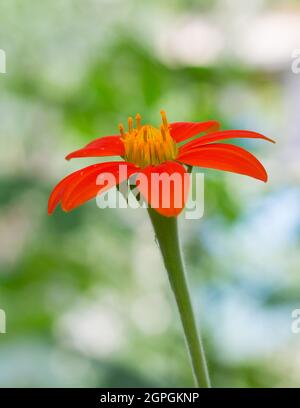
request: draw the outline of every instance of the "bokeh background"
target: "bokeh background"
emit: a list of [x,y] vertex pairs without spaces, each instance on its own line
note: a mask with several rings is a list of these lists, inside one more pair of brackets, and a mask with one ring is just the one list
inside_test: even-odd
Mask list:
[[292,310],[300,307],[300,193],[299,188],[300,74],[292,72],[293,54],[300,46],[300,5],[298,1],[282,0],[147,1],[143,0],[53,0],[37,1],[2,0],[0,4],[0,47],[7,53],[7,74],[0,74],[0,305],[7,315],[7,334],[0,334],[0,386],[16,387],[193,386],[193,380],[176,309],[145,210],[100,210],[93,201],[67,215],[60,210],[48,218],[46,209],[49,192],[58,180],[92,160],[64,161],[64,155],[94,138],[115,133],[119,122],[140,111],[145,121],[159,123],[159,110],[164,107],[170,121],[221,120],[224,129],[236,128],[256,130],[277,140],[276,146],[260,141],[244,141],[240,144],[255,153],[264,163],[271,177],[267,184],[237,175],[215,171],[205,171],[205,216],[200,220],[180,220],[183,244],[197,317],[202,328],[213,384],[219,387],[298,387],[300,383],[300,336],[291,332]]

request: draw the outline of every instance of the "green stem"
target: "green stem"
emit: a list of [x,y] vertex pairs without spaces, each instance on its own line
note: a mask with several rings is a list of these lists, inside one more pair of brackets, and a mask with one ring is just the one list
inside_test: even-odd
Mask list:
[[182,323],[188,348],[190,355],[197,387],[210,388],[210,381],[204,351],[199,333],[197,329],[185,273],[181,252],[178,234],[177,217],[164,217],[151,208],[148,208],[148,210],[155,233],[162,255],[165,267],[168,273],[169,280],[174,293]]

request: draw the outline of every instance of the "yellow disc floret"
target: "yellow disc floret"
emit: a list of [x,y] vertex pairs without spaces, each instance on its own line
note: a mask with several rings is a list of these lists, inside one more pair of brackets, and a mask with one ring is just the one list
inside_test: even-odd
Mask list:
[[143,168],[149,165],[157,165],[166,161],[173,160],[176,158],[178,152],[176,144],[170,135],[169,128],[165,112],[161,110],[162,122],[161,128],[156,128],[150,125],[141,125],[141,117],[138,113],[136,116],[136,127],[134,129],[133,120],[130,116],[128,119],[128,132],[125,132],[122,124],[119,125],[122,140],[125,147],[125,154],[124,159],[129,162],[133,163],[142,168]]

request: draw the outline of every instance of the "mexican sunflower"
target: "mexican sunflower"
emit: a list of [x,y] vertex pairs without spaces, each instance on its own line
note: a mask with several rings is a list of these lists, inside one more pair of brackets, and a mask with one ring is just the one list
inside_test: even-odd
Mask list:
[[[180,205],[175,204],[176,182],[188,184],[187,167],[196,166],[227,171],[249,176],[267,182],[266,170],[256,157],[244,149],[235,145],[219,142],[227,139],[240,138],[256,138],[274,142],[260,133],[246,130],[220,130],[220,124],[216,121],[212,120],[204,122],[182,122],[168,123],[165,111],[161,111],[162,123],[159,127],[141,123],[141,116],[137,113],[135,127],[132,117],[128,117],[128,130],[126,131],[123,125],[119,125],[120,134],[98,138],[82,148],[67,155],[66,159],[89,157],[120,156],[123,161],[106,162],[92,165],[79,170],[69,175],[59,182],[51,193],[48,205],[48,213],[51,214],[59,203],[64,211],[70,211],[111,187],[118,185],[134,174],[143,174],[148,180],[148,187],[138,186],[143,196],[150,205],[155,201],[159,205],[155,205],[155,210],[162,215],[168,217],[177,216],[184,207],[187,197],[188,185],[181,189]],[[170,176],[175,173],[181,177],[175,179],[168,192],[170,196],[168,208],[162,205],[162,199],[157,197],[152,193],[151,182],[153,173],[160,175],[164,173]],[[114,181],[100,187],[97,183],[97,177],[103,173],[109,173],[114,175]],[[120,165],[126,166],[126,176],[120,172]],[[163,195],[163,185],[160,185],[157,194]],[[205,135],[194,138],[201,133]]]
[[[59,182],[50,195],[47,211],[51,214],[60,202],[64,211],[70,211],[111,187],[116,186],[135,175],[135,185],[145,200],[149,203],[148,212],[176,301],[197,386],[206,388],[211,386],[208,367],[200,334],[194,314],[187,281],[179,238],[177,216],[184,207],[189,187],[189,171],[194,166],[217,169],[245,175],[267,182],[267,174],[263,166],[252,154],[240,147],[226,143],[220,142],[231,138],[255,138],[273,141],[259,133],[243,130],[229,130],[221,131],[218,121],[211,121],[196,123],[184,122],[168,123],[165,112],[161,110],[162,122],[159,128],[142,124],[140,115],[136,114],[136,126],[130,116],[128,120],[128,131],[121,123],[119,126],[120,134],[96,139],[84,147],[69,154],[66,159],[85,157],[120,156],[122,160],[91,165],[69,175]],[[103,178],[105,174],[113,175],[109,182],[100,186],[97,177]],[[166,187],[157,176],[167,175],[173,181]],[[164,197],[167,197],[169,205],[164,205]],[[148,183],[141,183],[142,176]],[[122,171],[125,166],[126,172]]]

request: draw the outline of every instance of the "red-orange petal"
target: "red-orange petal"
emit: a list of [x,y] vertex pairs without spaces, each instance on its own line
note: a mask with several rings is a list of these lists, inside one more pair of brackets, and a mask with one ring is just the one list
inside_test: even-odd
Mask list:
[[169,161],[156,166],[149,166],[142,170],[137,176],[136,184],[139,190],[147,202],[159,213],[164,216],[169,217],[178,216],[183,209],[188,196],[190,179],[189,175],[183,166],[178,163]]
[[[62,206],[65,211],[69,211],[89,200],[95,197],[99,192],[103,192],[114,185],[118,184],[125,179],[138,170],[134,165],[123,162],[111,162],[109,163],[101,163],[89,166],[79,170],[65,177],[53,190],[50,196],[48,204],[48,213],[52,214],[56,207],[61,202]],[[101,186],[96,184],[99,174],[109,173],[114,176],[116,181],[110,185]],[[123,172],[119,174],[120,165],[126,166],[126,176]]]
[[[79,176],[80,172],[82,172],[82,169],[79,170],[74,172],[70,174],[61,180],[55,187],[52,191],[49,198],[48,203],[48,213],[49,215],[53,213],[55,209],[61,200],[64,192],[67,186],[74,180]],[[92,166],[88,166],[88,168],[94,167],[96,165],[90,165]]]
[[256,138],[265,140],[270,142],[275,143],[275,141],[259,133],[251,131],[245,130],[226,130],[224,131],[220,131],[208,134],[200,137],[187,143],[180,147],[179,152],[183,153],[203,145],[226,139],[241,138]]
[[[105,163],[101,163],[99,167],[88,171],[81,177],[73,181],[66,189],[61,200],[61,204],[64,211],[70,211],[90,200],[96,197],[99,193],[103,193],[112,187],[117,185],[128,178],[139,170],[136,166],[130,163],[123,162],[119,162]],[[97,182],[99,175],[106,176],[110,176],[104,178],[105,184],[100,184]]]
[[105,137],[99,138],[93,141],[88,144],[83,148],[75,151],[67,155],[65,159],[69,160],[73,158],[92,157],[115,156],[124,156],[124,144],[119,136],[107,136]]
[[246,175],[266,182],[268,177],[265,169],[255,156],[244,149],[234,145],[219,143],[221,144],[216,143],[202,146],[189,151],[188,152],[180,153],[176,159],[184,164],[206,168],[211,168]]
[[203,122],[179,122],[171,123],[169,126],[170,133],[173,139],[178,143],[188,139],[199,134],[203,132],[208,132],[217,131],[220,127],[220,123],[214,120]]

